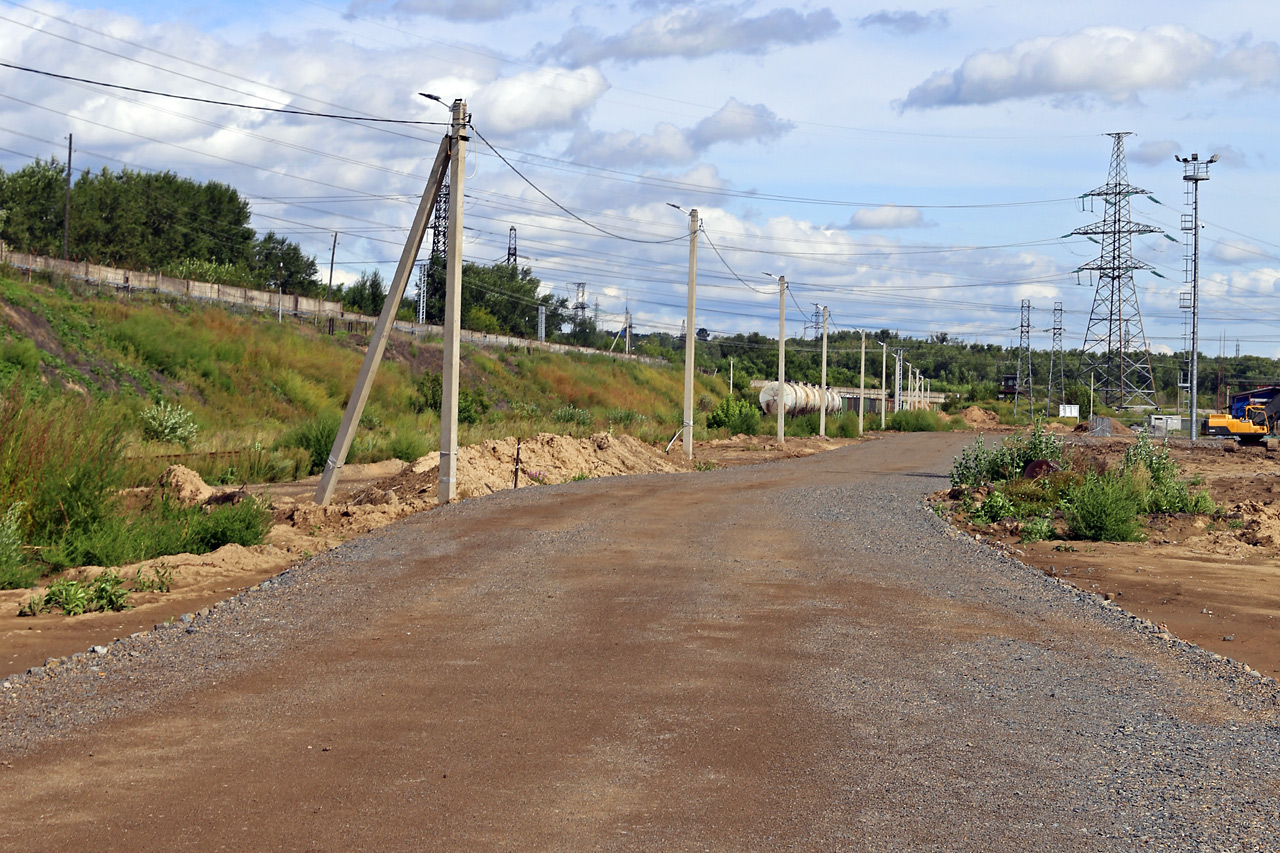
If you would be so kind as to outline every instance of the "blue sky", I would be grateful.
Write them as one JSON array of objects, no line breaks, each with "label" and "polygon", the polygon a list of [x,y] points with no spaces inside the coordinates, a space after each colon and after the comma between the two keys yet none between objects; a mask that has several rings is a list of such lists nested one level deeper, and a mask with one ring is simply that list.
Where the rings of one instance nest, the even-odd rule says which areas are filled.
[{"label": "blue sky", "polygon": [[[700,209],[708,236],[728,263],[701,243],[698,324],[717,332],[776,331],[776,298],[763,271],[786,275],[793,287],[789,331],[801,333],[800,305],[827,304],[838,326],[1005,343],[1016,340],[1020,299],[1033,301],[1034,346],[1048,347],[1053,302],[1064,301],[1066,346],[1080,347],[1094,292],[1072,272],[1099,250],[1083,238],[1061,238],[1101,214],[1080,209],[1079,195],[1106,182],[1112,131],[1128,131],[1129,179],[1160,200],[1135,199],[1133,215],[1178,237],[1184,185],[1173,154],[1221,155],[1202,191],[1202,352],[1215,355],[1224,333],[1229,351],[1280,353],[1280,237],[1276,225],[1280,7],[1254,2],[959,2],[943,6],[646,0],[605,5],[532,0],[289,0],[276,4],[0,2],[0,61],[118,84],[227,101],[430,121],[448,118],[419,91],[467,99],[476,128],[539,189],[584,220],[630,240],[607,236],[563,214],[476,139],[468,170],[465,254],[481,263],[505,258],[509,225],[516,225],[523,263],[558,293],[583,280],[607,327],[629,305],[638,329],[678,331],[684,314],[686,244],[645,242],[679,237],[688,221],[667,203]],[[389,276],[441,131],[435,127],[383,128],[120,93],[0,68],[0,167],[17,169],[34,157],[65,156],[66,134],[74,133],[76,168],[127,165],[228,182],[252,200],[255,228],[285,233],[327,265],[332,234],[338,232],[337,282],[378,265]],[[1135,241],[1135,254],[1167,277],[1137,277],[1145,331],[1153,349],[1182,350],[1182,245],[1155,235]]]}]

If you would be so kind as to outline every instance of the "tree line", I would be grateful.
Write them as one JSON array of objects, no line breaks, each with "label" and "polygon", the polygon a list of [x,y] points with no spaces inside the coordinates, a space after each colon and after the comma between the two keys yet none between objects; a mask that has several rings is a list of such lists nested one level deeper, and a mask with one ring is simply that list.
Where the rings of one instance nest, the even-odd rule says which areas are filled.
[{"label": "tree line", "polygon": [[[348,310],[370,315],[381,313],[389,285],[377,269],[364,271],[355,282],[331,291],[318,275],[317,262],[295,243],[270,231],[260,237],[251,226],[250,205],[234,188],[215,181],[202,183],[170,173],[103,168],[100,172],[85,171],[72,181],[67,248],[69,259],[128,269],[155,271],[178,278],[337,300]],[[540,282],[528,267],[463,263],[462,324],[472,330],[533,338],[537,333],[539,307],[546,311],[546,330],[550,339],[585,338],[585,329],[562,330],[571,323],[566,299],[539,293]],[[56,257],[62,256],[66,210],[67,165],[55,159],[38,160],[10,173],[0,168],[0,238],[17,251]],[[419,294],[426,300],[426,321],[443,323],[445,259],[435,255],[408,284],[402,316],[413,319]]]}]

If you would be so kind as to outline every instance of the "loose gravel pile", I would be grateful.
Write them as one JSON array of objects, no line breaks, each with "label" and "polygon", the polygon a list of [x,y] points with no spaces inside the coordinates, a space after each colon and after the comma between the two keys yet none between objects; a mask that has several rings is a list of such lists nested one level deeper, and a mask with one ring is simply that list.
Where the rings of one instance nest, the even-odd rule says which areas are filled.
[{"label": "loose gravel pile", "polygon": [[[805,766],[780,770],[795,781],[768,832],[754,829],[748,849],[961,850],[1280,850],[1280,693],[1274,680],[1172,637],[1151,624],[955,532],[931,512],[922,499],[942,486],[951,449],[927,445],[924,437],[902,437],[772,466],[631,482],[697,484],[715,496],[701,524],[670,533],[685,542],[691,571],[707,571],[709,580],[682,607],[706,620],[745,592],[713,584],[712,574],[742,561],[725,545],[769,521],[787,534],[774,560],[756,559],[747,568],[760,583],[796,585],[804,594],[786,606],[804,613],[804,634],[793,639],[806,663],[787,674],[785,686],[795,707],[828,722],[807,741]],[[318,557],[214,608],[4,680],[0,698],[0,752],[25,755],[92,723],[180,699],[198,685],[224,681],[280,655],[305,657],[309,643],[337,631],[358,631],[362,610],[381,587],[401,581],[395,570],[372,579],[362,567],[374,557],[391,565],[443,558],[459,545],[448,538],[412,538],[402,522]],[[591,517],[531,532],[519,552],[502,556],[513,566],[554,555],[571,562],[626,543],[601,541]],[[525,506],[585,489],[599,496],[602,518],[610,484],[593,482],[506,493],[450,506],[432,516],[443,532],[453,517],[518,517]],[[620,850],[718,837],[711,827],[671,829],[650,825],[633,830]],[[511,613],[494,631],[531,632],[542,615],[528,609]],[[878,461],[894,441],[925,464],[885,466]],[[497,599],[510,591],[490,580],[478,594]],[[504,582],[514,586],[529,580],[514,572]],[[463,572],[438,581],[471,582]],[[552,583],[539,600],[564,592]],[[810,796],[817,787],[832,793],[826,800]]]}]

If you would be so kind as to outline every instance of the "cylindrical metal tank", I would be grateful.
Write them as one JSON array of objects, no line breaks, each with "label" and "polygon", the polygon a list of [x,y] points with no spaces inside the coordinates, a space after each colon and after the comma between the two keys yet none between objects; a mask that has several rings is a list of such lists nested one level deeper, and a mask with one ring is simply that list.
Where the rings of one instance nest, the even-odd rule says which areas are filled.
[{"label": "cylindrical metal tank", "polygon": [[[782,396],[785,416],[792,416],[816,413],[824,408],[828,414],[837,414],[843,409],[840,397],[835,391],[828,389],[824,392],[819,386],[802,383],[786,382],[783,388]],[[760,393],[759,401],[763,411],[768,415],[776,415],[779,394],[777,381],[765,384]]]}]

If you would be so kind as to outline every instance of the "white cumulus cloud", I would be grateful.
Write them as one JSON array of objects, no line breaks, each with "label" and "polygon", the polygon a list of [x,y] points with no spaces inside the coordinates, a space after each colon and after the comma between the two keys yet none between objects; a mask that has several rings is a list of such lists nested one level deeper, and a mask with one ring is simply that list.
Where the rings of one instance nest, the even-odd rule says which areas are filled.
[{"label": "white cumulus cloud", "polygon": [[1229,80],[1249,89],[1280,84],[1280,48],[1274,43],[1224,45],[1180,25],[1168,24],[1137,30],[1114,27],[1092,27],[1059,37],[1039,37],[1020,41],[1007,48],[974,52],[955,69],[938,72],[911,90],[901,105],[905,109],[923,109],[948,106],[990,104],[1008,100],[1047,96],[1070,99],[1094,97],[1116,102],[1132,99],[1145,90],[1176,90],[1211,79]]},{"label": "white cumulus cloud", "polygon": [[884,205],[884,206],[860,209],[852,215],[846,227],[852,229],[887,229],[917,227],[924,225],[923,213],[918,208],[894,205]]},{"label": "white cumulus cloud", "polygon": [[775,9],[755,17],[742,16],[740,8],[730,5],[685,6],[663,11],[637,23],[624,33],[604,37],[594,28],[581,26],[569,29],[556,45],[539,47],[534,53],[540,58],[556,60],[575,67],[610,60],[627,63],[666,57],[696,58],[720,53],[761,54],[776,46],[807,44],[835,34],[840,28],[839,20],[828,7],[805,14],[790,8]]},{"label": "white cumulus cloud", "polygon": [[610,87],[604,75],[596,68],[566,69],[546,67],[495,80],[479,88],[468,104],[476,112],[485,115],[485,126],[500,135],[530,130],[559,130],[573,127]]}]

